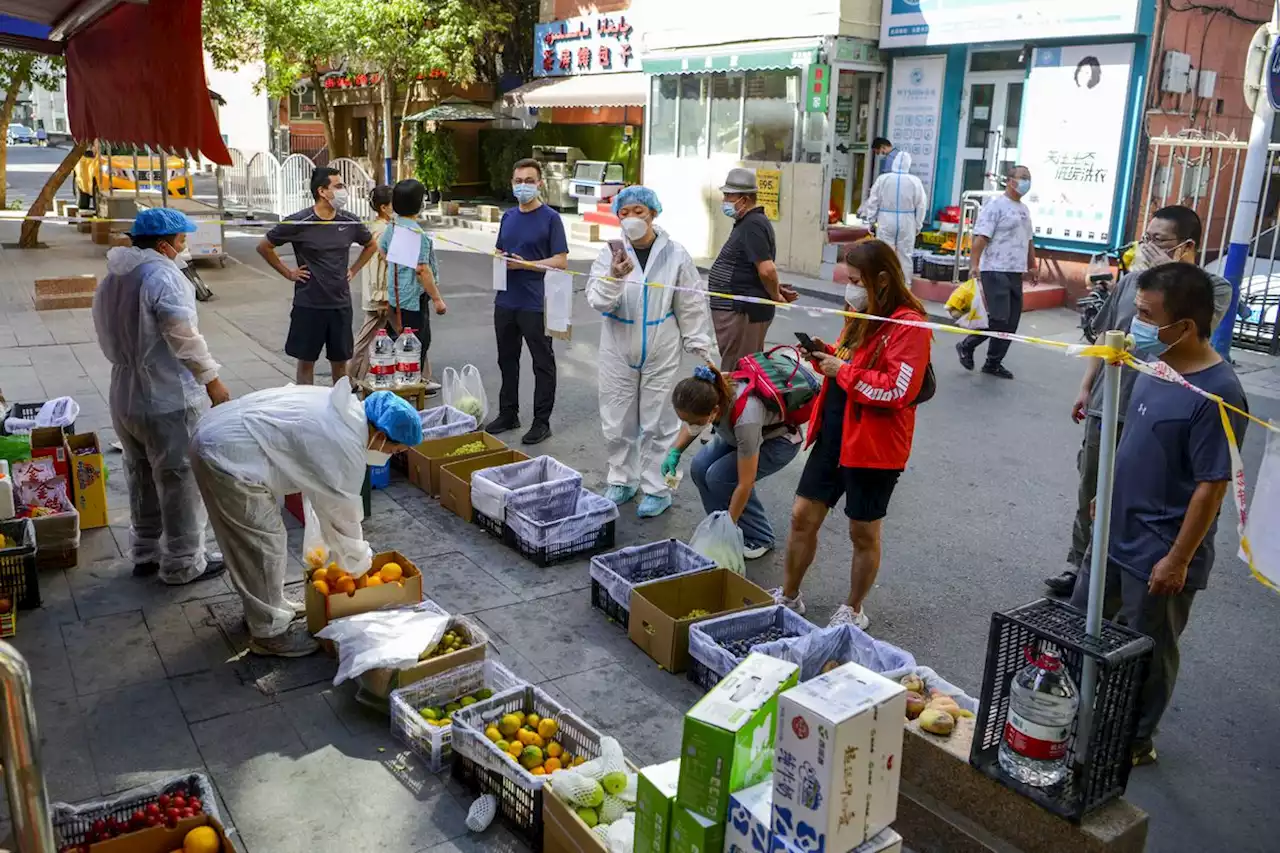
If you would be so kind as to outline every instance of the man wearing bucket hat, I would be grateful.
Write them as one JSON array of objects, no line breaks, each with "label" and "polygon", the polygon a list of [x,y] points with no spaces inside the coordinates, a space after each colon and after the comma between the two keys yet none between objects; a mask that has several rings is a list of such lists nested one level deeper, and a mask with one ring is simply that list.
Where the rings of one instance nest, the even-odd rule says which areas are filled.
[{"label": "man wearing bucket hat", "polygon": [[[709,289],[715,293],[791,302],[798,298],[795,289],[780,285],[776,265],[776,240],[773,228],[762,206],[758,205],[758,187],[755,170],[738,167],[730,170],[723,186],[722,213],[734,220],[732,230],[714,262],[709,275]],[[721,356],[721,370],[733,371],[742,357],[763,349],[766,334],[776,312],[773,306],[713,295],[710,301],[714,326]]]},{"label": "man wearing bucket hat", "polygon": [[156,575],[167,584],[183,584],[220,575],[224,571],[221,561],[206,558],[206,515],[187,455],[187,447],[195,425],[208,406],[226,402],[231,396],[219,377],[219,367],[199,330],[194,289],[175,261],[185,249],[186,235],[196,231],[196,224],[179,211],[163,208],[140,211],[129,233],[132,246],[111,248],[107,256],[107,273],[95,292],[92,314],[99,344],[112,367],[109,399],[113,425],[123,449],[124,472],[129,491],[134,575]]}]

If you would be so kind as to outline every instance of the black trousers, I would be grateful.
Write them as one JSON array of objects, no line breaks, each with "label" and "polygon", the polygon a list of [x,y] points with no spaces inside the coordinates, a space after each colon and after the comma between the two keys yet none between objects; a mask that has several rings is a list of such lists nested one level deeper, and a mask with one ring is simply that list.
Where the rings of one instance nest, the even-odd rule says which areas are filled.
[{"label": "black trousers", "polygon": [[528,347],[532,359],[535,381],[533,423],[549,423],[555,400],[557,373],[552,340],[545,332],[544,312],[516,310],[494,306],[494,321],[498,360],[502,380],[499,398],[499,416],[518,419],[521,352],[521,341]]},{"label": "black trousers", "polygon": [[[989,316],[989,330],[1013,333],[1017,331],[1022,311],[1022,274],[1010,272],[980,272],[980,283]],[[960,345],[971,356],[981,342],[989,341],[986,364],[993,367],[1001,364],[1012,342],[978,335],[969,335]]]}]

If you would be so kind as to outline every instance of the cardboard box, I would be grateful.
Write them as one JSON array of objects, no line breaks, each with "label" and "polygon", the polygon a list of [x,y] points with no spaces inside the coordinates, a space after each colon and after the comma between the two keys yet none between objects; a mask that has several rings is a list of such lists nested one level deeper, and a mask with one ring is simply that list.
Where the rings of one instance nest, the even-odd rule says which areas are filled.
[{"label": "cardboard box", "polygon": [[530,457],[519,451],[509,449],[467,457],[459,461],[449,462],[441,466],[439,499],[442,507],[452,512],[469,523],[474,519],[474,512],[471,502],[471,477],[476,471],[521,461],[527,461]]},{"label": "cardboard box", "polygon": [[69,477],[69,469],[63,430],[57,427],[39,427],[32,430],[31,435],[31,453],[33,458],[49,457],[53,460],[56,474],[60,476]]},{"label": "cardboard box", "polygon": [[461,615],[451,617],[448,630],[464,632],[473,644],[458,651],[420,662],[412,666],[398,671],[387,668],[381,668],[370,670],[359,676],[360,687],[381,699],[389,698],[391,691],[439,674],[462,665],[483,662],[487,653],[488,635],[474,622]]},{"label": "cardboard box", "polygon": [[772,835],[771,830],[772,777],[749,788],[731,794],[729,802],[729,812],[725,827],[725,838],[724,853],[769,853]]},{"label": "cardboard box", "polygon": [[711,820],[678,805],[674,806],[669,853],[720,853],[724,847],[725,829],[722,821]]},{"label": "cardboard box", "polygon": [[678,787],[680,760],[675,759],[668,762],[643,768],[638,772],[636,808],[636,828],[634,840],[634,853],[668,853],[673,808]]},{"label": "cardboard box", "polygon": [[485,432],[473,432],[462,435],[428,440],[408,450],[408,478],[412,483],[433,496],[440,494],[440,470],[443,465],[462,460],[478,454],[451,456],[447,455],[460,447],[478,441],[482,442],[486,448],[486,453],[508,449],[504,442]]},{"label": "cardboard box", "polygon": [[[632,589],[629,622],[629,638],[666,670],[673,673],[684,672],[688,663],[688,638],[689,626],[701,620],[752,607],[772,605],[774,600],[766,590],[727,569],[715,569],[639,585]],[[709,611],[707,615],[690,619],[685,616],[696,609]]]},{"label": "cardboard box", "polygon": [[[853,849],[848,853],[904,853],[903,838],[892,829],[885,829],[864,843]],[[810,853],[809,848],[796,846],[794,842],[779,839],[774,837],[767,853]],[[726,853],[730,852],[726,847]]]},{"label": "cardboard box", "polygon": [[[545,787],[542,793],[543,826],[542,853],[608,853],[604,841],[590,829],[549,787]],[[548,780],[548,785],[554,785],[553,780]]]},{"label": "cardboard box", "polygon": [[170,829],[160,826],[136,831],[105,841],[97,843],[85,848],[93,853],[169,853],[182,850],[185,837],[191,830],[201,826],[209,826],[217,833],[223,853],[233,853],[236,849],[228,839],[225,830],[217,820],[206,814],[201,814],[180,821],[175,828]]},{"label": "cardboard box", "polygon": [[89,433],[68,435],[64,439],[72,477],[73,499],[80,514],[80,526],[82,530],[108,526],[105,464],[99,441],[95,433]]},{"label": "cardboard box", "polygon": [[714,822],[724,823],[730,794],[763,781],[773,769],[775,718],[778,712],[778,694],[798,683],[799,667],[794,664],[753,652],[722,680],[685,715],[677,804]]},{"label": "cardboard box", "polygon": [[784,693],[779,700],[774,778],[772,823],[775,835],[775,849],[817,850],[852,850],[887,828],[896,817],[903,736],[906,690],[900,685],[854,663],[847,663]]},{"label": "cardboard box", "polygon": [[379,609],[388,606],[417,604],[423,600],[422,577],[416,566],[399,552],[393,551],[374,555],[372,562],[372,570],[376,571],[389,562],[396,562],[404,569],[403,582],[358,589],[352,595],[334,594],[327,596],[320,595],[310,583],[305,584],[305,596],[308,630],[313,635],[323,629],[331,620]]},{"label": "cardboard box", "polygon": [[75,568],[78,562],[78,547],[80,543],[79,513],[74,509],[67,512],[37,517],[31,520],[35,531],[37,548],[36,559],[37,568],[41,570]]}]

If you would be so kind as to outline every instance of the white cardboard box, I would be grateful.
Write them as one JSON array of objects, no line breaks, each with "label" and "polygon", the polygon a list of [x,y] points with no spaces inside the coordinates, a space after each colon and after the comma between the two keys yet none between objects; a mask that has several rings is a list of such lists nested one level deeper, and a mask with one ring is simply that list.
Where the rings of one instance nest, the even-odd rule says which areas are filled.
[{"label": "white cardboard box", "polygon": [[[847,853],[903,853],[903,838],[892,829],[886,829]],[[801,849],[785,842],[777,842],[768,853],[811,853],[811,851]]]},{"label": "white cardboard box", "polygon": [[770,830],[773,782],[771,777],[760,783],[730,795],[725,841],[723,853],[769,853],[771,834]]},{"label": "white cardboard box", "polygon": [[905,714],[905,688],[857,664],[849,663],[782,693],[779,700],[772,806],[773,851],[852,851],[889,826],[896,817]]}]

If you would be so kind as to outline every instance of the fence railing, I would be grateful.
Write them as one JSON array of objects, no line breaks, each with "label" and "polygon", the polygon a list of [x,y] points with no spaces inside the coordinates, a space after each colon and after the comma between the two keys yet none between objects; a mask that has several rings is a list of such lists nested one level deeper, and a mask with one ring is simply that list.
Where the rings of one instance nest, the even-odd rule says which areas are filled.
[{"label": "fence railing", "polygon": [[[233,210],[242,210],[246,216],[266,216],[279,219],[306,208],[312,204],[310,189],[311,174],[318,164],[305,154],[291,154],[282,162],[269,152],[245,152],[231,148],[232,165],[219,171],[224,205]],[[358,161],[339,157],[326,165],[338,170],[349,190],[351,202],[349,210],[363,219],[373,216],[367,197],[376,183]]]}]

